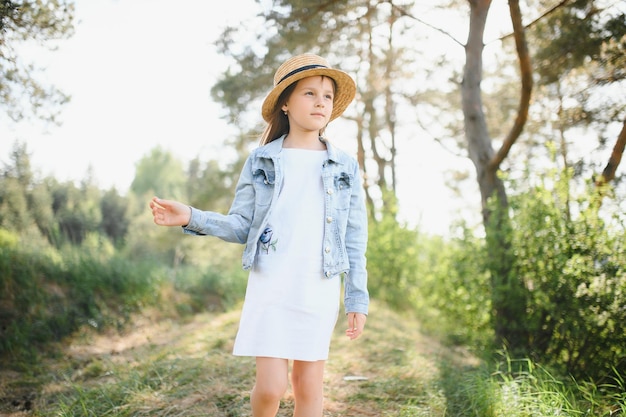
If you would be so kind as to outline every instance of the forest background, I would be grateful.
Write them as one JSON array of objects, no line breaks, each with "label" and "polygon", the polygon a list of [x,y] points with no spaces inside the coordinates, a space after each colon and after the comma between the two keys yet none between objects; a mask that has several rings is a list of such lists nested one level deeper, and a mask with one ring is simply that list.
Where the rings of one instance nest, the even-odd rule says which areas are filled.
[{"label": "forest background", "polygon": [[[624,3],[610,0],[509,2],[507,13],[512,29],[487,44],[498,51],[485,61],[484,33],[492,2],[480,0],[427,6],[418,2],[369,1],[325,2],[302,1],[260,3],[262,12],[249,23],[226,27],[215,47],[229,62],[210,91],[213,99],[224,107],[224,120],[238,129],[222,143],[231,155],[182,161],[166,149],[154,148],[137,162],[134,178],[127,192],[100,188],[95,178],[87,177],[78,183],[35,174],[26,144],[16,141],[0,178],[1,354],[11,363],[23,363],[16,358],[36,358],[40,349],[83,328],[123,327],[135,311],[161,302],[171,290],[187,296],[173,303],[180,314],[192,314],[207,308],[229,309],[241,299],[246,277],[239,267],[241,248],[210,239],[190,239],[174,231],[153,227],[145,203],[153,194],[180,199],[198,207],[226,212],[241,164],[259,134],[258,108],[276,67],[288,55],[312,50],[356,77],[359,97],[329,134],[357,139],[351,145],[363,168],[370,216],[369,272],[371,296],[397,310],[420,316],[426,330],[450,343],[466,346],[492,364],[502,353],[543,365],[560,378],[568,395],[579,396],[586,409],[599,400],[597,415],[608,415],[624,404],[626,291],[623,175],[619,169],[626,139],[625,74],[626,29]],[[43,84],[20,61],[14,46],[22,40],[44,41],[73,34],[73,2],[3,2],[2,7],[1,81],[4,113],[16,122],[32,116],[53,121],[63,111],[64,93]],[[475,209],[462,213],[446,235],[428,234],[399,215],[398,184],[431,180],[399,176],[398,160],[415,152],[416,138],[428,138],[453,154],[467,158],[469,170],[447,167],[448,187]],[[595,395],[570,388],[592,383]],[[510,372],[513,377],[529,372],[527,367]],[[467,30],[462,41],[459,26]]]}]

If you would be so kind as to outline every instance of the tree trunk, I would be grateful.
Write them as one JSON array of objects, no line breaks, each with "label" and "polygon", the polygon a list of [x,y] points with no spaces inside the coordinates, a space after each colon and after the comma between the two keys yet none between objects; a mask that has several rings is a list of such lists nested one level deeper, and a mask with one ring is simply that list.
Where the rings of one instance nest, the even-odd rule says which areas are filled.
[{"label": "tree trunk", "polygon": [[[468,38],[465,48],[466,58],[461,89],[465,134],[468,145],[469,156],[475,166],[481,197],[482,214],[487,240],[492,292],[492,319],[497,344],[504,344],[514,351],[524,351],[527,347],[528,340],[524,324],[526,306],[525,299],[525,290],[522,282],[518,277],[512,276],[512,257],[509,240],[510,224],[508,214],[508,200],[503,182],[498,176],[498,171],[502,162],[520,133],[526,119],[530,90],[527,83],[523,83],[523,91],[520,103],[520,112],[510,133],[497,153],[493,149],[484,114],[481,94],[483,35],[491,0],[470,0],[470,24]],[[522,67],[528,64],[527,53],[517,43]],[[496,207],[489,201],[495,199]],[[512,0],[508,3],[518,3]]]},{"label": "tree trunk", "polygon": [[484,224],[487,225],[489,218],[488,201],[491,196],[497,195],[499,203],[505,208],[508,204],[505,190],[502,182],[497,176],[498,166],[492,166],[491,161],[494,155],[491,139],[488,133],[481,95],[483,36],[485,24],[491,0],[471,0],[470,26],[467,44],[465,48],[466,58],[461,89],[464,118],[465,134],[468,145],[469,156],[474,164],[477,174],[477,179],[481,194],[481,203]]}]

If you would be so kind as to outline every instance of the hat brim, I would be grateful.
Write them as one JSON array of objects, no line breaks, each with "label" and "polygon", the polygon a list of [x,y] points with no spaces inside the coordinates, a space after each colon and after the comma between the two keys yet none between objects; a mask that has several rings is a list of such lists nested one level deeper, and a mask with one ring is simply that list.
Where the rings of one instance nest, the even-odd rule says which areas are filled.
[{"label": "hat brim", "polygon": [[288,77],[273,88],[264,100],[262,107],[262,116],[265,121],[269,122],[276,108],[277,102],[282,92],[288,87],[301,79],[313,76],[326,76],[335,80],[336,89],[333,104],[333,109],[329,121],[333,120],[342,114],[355,97],[356,91],[356,86],[352,77],[343,71],[331,68],[314,68],[301,71]]}]

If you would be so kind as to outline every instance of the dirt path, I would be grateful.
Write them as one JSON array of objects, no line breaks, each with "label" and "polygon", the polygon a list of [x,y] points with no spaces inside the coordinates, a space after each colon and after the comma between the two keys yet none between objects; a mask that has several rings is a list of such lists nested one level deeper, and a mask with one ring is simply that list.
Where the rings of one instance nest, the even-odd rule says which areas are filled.
[{"label": "dirt path", "polygon": [[[240,312],[236,311],[221,314],[209,313],[196,315],[184,321],[146,317],[138,318],[124,334],[86,332],[76,336],[62,348],[62,354],[45,360],[42,367],[32,372],[0,371],[0,417],[89,415],[126,416],[209,416],[242,417],[249,416],[248,394],[254,379],[253,359],[234,357],[230,354]],[[475,363],[473,358],[461,351],[453,351],[419,332],[418,323],[373,304],[365,335],[356,341],[349,341],[343,334],[345,323],[340,320],[337,326],[325,375],[325,416],[363,417],[372,416],[445,416],[445,401],[439,385],[439,367],[442,362],[463,366]],[[291,416],[294,400],[289,392],[283,400],[279,417]],[[107,401],[112,404],[107,408],[102,403]]]}]

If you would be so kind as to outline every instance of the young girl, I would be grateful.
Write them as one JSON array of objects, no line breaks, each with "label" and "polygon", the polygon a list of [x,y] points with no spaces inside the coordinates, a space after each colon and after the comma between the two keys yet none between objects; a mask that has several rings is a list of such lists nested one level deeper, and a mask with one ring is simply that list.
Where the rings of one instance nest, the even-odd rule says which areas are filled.
[{"label": "young girl", "polygon": [[367,219],[359,165],[355,159],[332,145],[323,135],[328,123],[342,114],[355,96],[356,86],[349,74],[330,67],[323,58],[311,53],[293,57],[282,64],[275,73],[274,86],[262,104],[262,115],[267,124],[259,147],[251,152],[241,172],[232,205],[227,215],[197,209],[178,202],[154,197],[150,203],[155,224],[166,226],[182,226],[185,233],[197,235],[212,235],[229,242],[245,243],[242,266],[250,271],[240,323],[233,350],[234,355],[256,357],[256,381],[250,397],[253,417],[275,417],[281,399],[288,387],[289,360],[293,361],[291,379],[295,403],[294,417],[320,417],[323,411],[323,374],[332,334],[338,315],[342,278],[344,283],[344,305],[347,317],[346,336],[354,340],[362,334],[368,312],[369,300],[366,269]]}]

